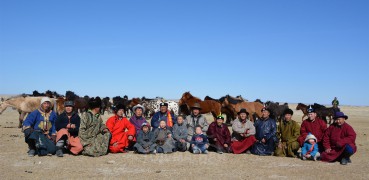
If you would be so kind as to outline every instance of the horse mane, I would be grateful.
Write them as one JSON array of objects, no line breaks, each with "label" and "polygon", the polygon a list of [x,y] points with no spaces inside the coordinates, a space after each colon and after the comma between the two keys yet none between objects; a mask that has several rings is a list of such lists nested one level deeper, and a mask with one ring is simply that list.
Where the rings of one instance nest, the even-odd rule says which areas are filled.
[{"label": "horse mane", "polygon": [[77,96],[73,91],[68,91],[70,90],[66,91],[66,95],[65,93],[66,97],[65,95],[67,101],[73,101],[79,98],[78,94]]},{"label": "horse mane", "polygon": [[315,109],[326,108],[326,106],[316,103],[315,103],[311,106]]},{"label": "horse mane", "polygon": [[236,104],[244,102],[244,101],[241,100],[233,97],[229,95],[226,96],[226,97],[229,103],[234,104]]},{"label": "horse mane", "polygon": [[206,100],[212,100],[217,102],[221,102],[219,101],[221,100],[212,98],[209,96],[207,96],[203,99]]}]

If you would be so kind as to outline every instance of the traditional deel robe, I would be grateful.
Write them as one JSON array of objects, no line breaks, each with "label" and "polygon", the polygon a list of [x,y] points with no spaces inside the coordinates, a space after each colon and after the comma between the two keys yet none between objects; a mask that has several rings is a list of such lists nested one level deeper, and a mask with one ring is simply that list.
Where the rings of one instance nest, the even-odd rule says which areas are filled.
[{"label": "traditional deel robe", "polygon": [[[226,124],[224,124],[224,123],[219,126],[217,123],[218,122],[212,122],[209,126],[207,133],[208,138],[210,146],[210,150],[220,151],[228,153],[231,151],[231,137],[230,132]],[[223,144],[227,144],[228,146],[226,149]],[[216,138],[216,141],[213,140]]]},{"label": "traditional deel robe", "polygon": [[[173,138],[175,142],[176,150],[178,151],[182,151],[182,152],[187,150],[187,138],[188,134],[187,127],[184,122],[181,124],[175,124],[173,127]],[[185,142],[180,142],[181,139],[185,140]]]},{"label": "traditional deel robe", "polygon": [[[80,119],[79,115],[75,112],[72,112],[71,116],[69,118],[66,112],[64,112],[58,116],[55,125],[56,123],[57,136],[56,141],[58,142],[61,138],[66,137],[68,144],[67,143],[67,148],[72,154],[76,155],[80,153],[83,149],[83,147],[78,136],[80,125]],[[70,124],[74,124],[75,128],[70,127]]]},{"label": "traditional deel robe", "polygon": [[[257,141],[253,146],[251,150],[251,153],[258,155],[272,155],[275,149],[275,146],[278,141],[276,134],[277,125],[275,120],[269,117],[268,119],[264,120],[259,120],[255,121],[254,125],[256,129],[256,133],[255,138],[256,136]],[[266,141],[267,142],[263,143],[262,142],[263,137]]]},{"label": "traditional deel robe", "polygon": [[301,125],[300,132],[300,136],[297,138],[301,148],[303,146],[305,139],[308,134],[309,133],[313,134],[317,139],[317,142],[319,146],[320,151],[321,150],[323,149],[321,145],[322,145],[321,143],[324,133],[327,128],[327,127],[326,123],[322,120],[318,118],[317,117],[314,121],[310,121],[309,119],[303,121],[303,122]]},{"label": "traditional deel robe", "polygon": [[84,148],[82,152],[83,155],[92,156],[96,157],[105,155],[108,153],[109,141],[109,140],[111,136],[110,132],[108,132],[104,133],[103,130],[107,128],[103,122],[99,113],[94,115],[91,111],[89,111],[82,114],[81,122],[80,127],[79,133],[79,137]]},{"label": "traditional deel robe", "polygon": [[209,125],[207,121],[207,120],[204,115],[199,114],[198,116],[190,115],[187,116],[185,120],[185,123],[188,129],[188,135],[187,140],[190,141],[191,141],[193,135],[195,135],[195,127],[197,126],[201,126],[203,132],[205,135],[208,129]]},{"label": "traditional deel robe", "polygon": [[[115,153],[121,152],[125,152],[125,148],[127,148],[130,144],[128,137],[129,136],[135,137],[136,132],[135,128],[126,117],[120,117],[116,115],[114,115],[107,120],[106,125],[110,132],[112,136],[110,142],[109,148],[110,152]],[[130,142],[133,143],[134,141]]]},{"label": "traditional deel robe", "polygon": [[156,145],[152,140],[154,139],[154,135],[152,131],[145,132],[141,129],[138,133],[136,139],[137,140],[134,146],[134,147],[138,153],[145,154],[152,152],[156,149]]},{"label": "traditional deel robe", "polygon": [[350,149],[350,155],[354,154],[357,150],[356,144],[355,142],[356,138],[356,134],[354,130],[349,124],[345,123],[341,126],[339,126],[335,123],[336,124],[331,125],[326,131],[323,138],[323,142],[324,150],[329,149],[332,149],[330,153],[325,153],[327,152],[323,151],[321,155],[321,159],[322,161],[331,162],[338,160],[339,160],[340,156],[346,151],[344,150]]},{"label": "traditional deel robe", "polygon": [[[244,152],[252,147],[256,141],[255,134],[256,132],[255,127],[253,122],[248,119],[243,121],[240,121],[239,119],[235,119],[232,125],[233,134],[232,132],[232,149],[234,154],[239,154]],[[241,136],[242,133],[245,136]]]},{"label": "traditional deel robe", "polygon": [[291,157],[296,157],[296,154],[300,146],[297,140],[300,135],[300,126],[297,122],[293,120],[287,121],[284,120],[278,125],[277,130],[277,134],[279,141],[282,145],[282,148],[277,147],[275,151],[275,155],[277,156],[286,157],[286,156]]},{"label": "traditional deel robe", "polygon": [[152,142],[153,142],[157,145],[156,148],[157,152],[160,153],[168,153],[173,152],[173,150],[175,147],[174,141],[172,137],[169,138],[168,135],[173,133],[167,128],[161,128],[159,127],[153,131],[154,134]]},{"label": "traditional deel robe", "polygon": [[26,135],[25,136],[25,141],[28,143],[32,143],[36,148],[36,152],[37,152],[39,156],[41,156],[49,154],[55,154],[56,150],[55,142],[51,141],[51,137],[56,135],[55,120],[56,122],[56,113],[52,111],[50,111],[47,113],[42,110],[41,108],[30,113],[27,117],[23,123],[23,130],[30,129],[28,128],[33,129],[31,133]]},{"label": "traditional deel robe", "polygon": [[130,121],[132,125],[134,125],[137,135],[138,133],[141,129],[141,127],[143,123],[147,123],[146,119],[142,116],[138,117],[135,115],[134,115],[128,120]]},{"label": "traditional deel robe", "polygon": [[165,112],[167,113],[163,113],[160,111],[154,114],[151,120],[151,126],[154,130],[158,128],[161,120],[164,120],[166,122],[167,126],[167,128],[171,130],[173,126],[173,125],[177,123],[177,120],[175,115],[169,111]]}]

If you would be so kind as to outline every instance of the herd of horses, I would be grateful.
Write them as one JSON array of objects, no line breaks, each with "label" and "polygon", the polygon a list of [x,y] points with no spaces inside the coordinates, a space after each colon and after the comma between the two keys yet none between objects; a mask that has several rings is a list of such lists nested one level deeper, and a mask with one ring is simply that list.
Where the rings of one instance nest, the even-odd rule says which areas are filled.
[{"label": "herd of horses", "polygon": [[[201,114],[211,113],[215,117],[224,114],[226,115],[226,123],[230,124],[233,120],[237,118],[237,113],[240,109],[245,108],[249,114],[250,120],[253,121],[257,118],[261,118],[261,110],[265,107],[270,109],[272,118],[279,120],[283,118],[283,112],[289,108],[288,103],[282,104],[270,101],[262,102],[259,98],[253,102],[244,99],[240,96],[234,97],[227,95],[217,99],[206,96],[203,100],[194,96],[189,92],[185,92],[179,100],[180,101],[168,101],[163,98],[159,97],[151,99],[145,97],[128,99],[128,96],[116,96],[111,99],[107,97],[102,98],[101,115],[106,112],[111,113],[116,105],[123,104],[126,108],[125,112],[128,117],[133,115],[132,108],[136,105],[141,104],[146,108],[144,113],[147,118],[152,117],[155,112],[159,111],[160,107],[160,103],[164,102],[168,103],[168,109],[176,115],[188,115],[191,113],[190,109],[195,103],[199,103],[201,107]],[[87,111],[89,109],[88,104],[89,96],[80,97],[71,91],[67,91],[64,97],[54,91],[47,91],[44,93],[39,93],[35,91],[31,94],[24,94],[6,99],[1,98],[0,107],[0,114],[9,107],[18,110],[19,114],[19,127],[21,127],[24,119],[27,114],[39,108],[41,99],[46,96],[52,99],[52,107],[56,113],[61,114],[64,110],[64,101],[74,101],[76,110],[80,113]],[[338,108],[328,107],[315,103],[312,106],[316,111],[319,117],[327,122],[327,116],[329,119],[329,123],[331,123],[334,113],[339,110]],[[295,110],[301,110],[303,114],[302,121],[307,115],[309,106],[299,102]]]}]

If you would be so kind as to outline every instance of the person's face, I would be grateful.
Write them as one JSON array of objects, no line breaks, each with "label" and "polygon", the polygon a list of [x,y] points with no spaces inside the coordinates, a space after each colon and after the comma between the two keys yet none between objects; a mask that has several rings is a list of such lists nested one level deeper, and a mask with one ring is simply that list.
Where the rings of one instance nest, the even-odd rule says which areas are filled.
[{"label": "person's face", "polygon": [[219,125],[219,126],[223,124],[223,119],[217,119],[217,125]]},{"label": "person's face", "polygon": [[314,144],[315,142],[315,140],[314,139],[310,139],[307,141],[311,144]]},{"label": "person's face", "polygon": [[193,109],[192,112],[193,110],[193,115],[197,116],[198,114],[199,116],[200,110],[198,109]]},{"label": "person's face", "polygon": [[142,130],[143,130],[143,132],[147,133],[149,130],[148,126],[144,126]]},{"label": "person's face", "polygon": [[199,127],[197,127],[196,130],[196,134],[201,134],[202,133],[202,129]]},{"label": "person's face", "polygon": [[245,120],[247,118],[247,114],[245,113],[240,113],[240,115],[239,115],[242,120]]},{"label": "person's face", "polygon": [[42,109],[45,110],[50,110],[51,103],[47,101],[43,103],[42,104]]},{"label": "person's face", "polygon": [[161,121],[159,125],[161,128],[165,128],[166,126],[166,122],[165,121]]},{"label": "person's face", "polygon": [[290,114],[285,114],[284,116],[286,121],[290,121],[292,117],[292,115]]},{"label": "person's face", "polygon": [[314,112],[312,112],[308,114],[308,118],[311,120],[315,120],[316,116],[316,113]]},{"label": "person's face", "polygon": [[337,118],[335,121],[336,124],[340,126],[344,124],[345,122],[345,118],[341,117],[342,118]]},{"label": "person's face", "polygon": [[162,106],[161,105],[160,110],[162,113],[166,113],[168,108],[167,106]]},{"label": "person's face", "polygon": [[72,112],[73,111],[73,107],[71,106],[66,106],[65,109],[66,113],[68,113],[68,114]]},{"label": "person's face", "polygon": [[265,109],[262,113],[262,117],[264,118],[268,118],[270,114],[270,112],[266,110]]},{"label": "person's face", "polygon": [[123,109],[119,109],[117,112],[117,115],[121,117],[123,116],[124,112],[124,110]]},{"label": "person's face", "polygon": [[143,110],[140,108],[136,108],[135,112],[136,116],[142,116],[143,111],[142,113]]},{"label": "person's face", "polygon": [[98,108],[95,108],[92,110],[96,113],[100,113],[100,107],[96,107]]},{"label": "person's face", "polygon": [[181,116],[177,118],[177,120],[178,124],[182,124],[183,122],[183,116],[182,118]]}]

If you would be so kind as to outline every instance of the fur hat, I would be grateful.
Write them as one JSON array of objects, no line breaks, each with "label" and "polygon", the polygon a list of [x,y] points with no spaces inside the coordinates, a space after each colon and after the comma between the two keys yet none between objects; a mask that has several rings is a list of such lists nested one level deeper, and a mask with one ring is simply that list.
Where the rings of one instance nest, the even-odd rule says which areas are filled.
[{"label": "fur hat", "polygon": [[293,111],[290,109],[286,109],[283,114],[285,115],[288,114],[293,115]]},{"label": "fur hat", "polygon": [[74,107],[75,105],[73,101],[65,101],[64,104],[65,107],[70,106],[70,107]]},{"label": "fur hat", "polygon": [[309,112],[307,113],[313,113],[314,112],[315,114],[315,109],[310,105],[307,111]]},{"label": "fur hat", "polygon": [[145,111],[145,107],[140,104],[138,104],[132,108],[133,112],[135,112],[137,108],[141,108],[144,113]]},{"label": "fur hat", "polygon": [[123,104],[120,104],[120,103],[115,107],[114,111],[115,110],[116,113],[119,109],[123,109],[125,112],[126,108]]},{"label": "fur hat", "polygon": [[99,108],[101,107],[102,102],[100,98],[100,97],[97,96],[96,98],[90,98],[88,102],[89,107],[90,109]]},{"label": "fur hat", "polygon": [[240,115],[242,113],[246,113],[248,116],[249,114],[245,108],[243,108],[241,109],[240,110],[237,114]]},{"label": "fur hat", "polygon": [[145,126],[148,126],[146,127],[150,128],[150,124],[145,122],[143,124],[142,122],[141,129]]},{"label": "fur hat", "polygon": [[310,139],[314,139],[315,141],[316,142],[317,142],[317,138],[312,134],[310,133],[306,136],[305,141],[305,142],[309,140]]},{"label": "fur hat", "polygon": [[41,100],[40,106],[41,105],[45,102],[50,102],[51,104],[51,101],[49,97],[43,97]]}]

